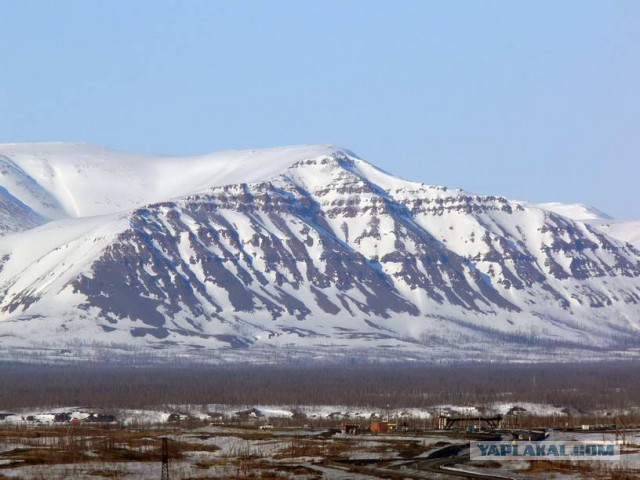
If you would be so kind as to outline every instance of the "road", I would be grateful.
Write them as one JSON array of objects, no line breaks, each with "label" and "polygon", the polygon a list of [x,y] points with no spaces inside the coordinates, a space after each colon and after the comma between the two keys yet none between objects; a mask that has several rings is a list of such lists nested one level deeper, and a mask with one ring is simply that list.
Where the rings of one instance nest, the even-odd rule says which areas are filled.
[{"label": "road", "polygon": [[357,465],[352,462],[344,462],[332,461],[322,462],[325,466],[342,470],[348,470],[356,473],[374,476],[381,478],[406,479],[419,479],[432,478],[425,473],[435,473],[456,478],[484,480],[514,480],[514,477],[489,474],[483,474],[459,469],[451,470],[446,468],[469,461],[469,445],[449,445],[433,452],[429,457],[411,460],[404,463],[400,469],[381,468],[374,465],[382,459],[359,460],[369,466]]},{"label": "road", "polygon": [[[447,475],[457,478],[488,480],[514,480],[513,477],[509,477],[490,474],[484,474],[468,471],[462,471],[461,469],[453,470],[449,470],[445,467],[469,461],[469,445],[459,450],[457,454],[453,457],[448,455],[443,457],[437,456],[435,457],[431,456],[425,460],[416,463],[414,468],[418,470]],[[434,453],[436,455],[439,451]]]}]

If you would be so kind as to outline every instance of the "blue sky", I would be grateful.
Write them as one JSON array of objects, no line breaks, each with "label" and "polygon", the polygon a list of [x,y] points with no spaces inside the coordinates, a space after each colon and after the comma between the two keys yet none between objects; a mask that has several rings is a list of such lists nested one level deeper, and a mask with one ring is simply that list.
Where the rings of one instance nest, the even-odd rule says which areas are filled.
[{"label": "blue sky", "polygon": [[636,1],[354,1],[292,1],[30,0],[0,0],[0,142],[83,141],[131,151],[186,154],[228,149],[306,143],[335,143],[349,148],[376,165],[404,178],[533,201],[586,202],[618,217],[640,217],[640,3]]}]

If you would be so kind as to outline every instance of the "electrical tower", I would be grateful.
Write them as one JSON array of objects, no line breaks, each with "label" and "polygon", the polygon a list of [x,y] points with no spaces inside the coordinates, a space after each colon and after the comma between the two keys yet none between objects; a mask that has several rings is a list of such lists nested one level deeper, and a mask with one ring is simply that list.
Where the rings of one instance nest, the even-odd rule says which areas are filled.
[{"label": "electrical tower", "polygon": [[169,462],[168,443],[168,439],[165,437],[161,439],[162,441],[162,463],[161,480],[169,480]]},{"label": "electrical tower", "polygon": [[615,432],[616,444],[621,438],[622,442],[622,445],[626,445],[626,427],[623,422],[622,422],[618,416],[616,416],[615,421]]}]

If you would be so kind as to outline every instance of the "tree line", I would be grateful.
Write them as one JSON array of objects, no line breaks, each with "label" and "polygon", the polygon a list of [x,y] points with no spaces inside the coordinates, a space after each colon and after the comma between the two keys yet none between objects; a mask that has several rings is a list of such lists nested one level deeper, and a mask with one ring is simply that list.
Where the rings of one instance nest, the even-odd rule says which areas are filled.
[{"label": "tree line", "polygon": [[137,408],[163,405],[216,403],[239,405],[274,404],[294,406],[301,405],[328,404],[379,407],[425,407],[443,404],[467,404],[474,405],[496,401],[545,403],[570,407],[586,412],[596,409],[626,408],[640,405],[640,369],[637,362],[614,362],[558,364],[459,364],[435,365],[415,364],[274,366],[260,365],[241,365],[113,366],[94,364],[60,365],[43,365],[8,363],[0,363],[0,411],[27,407],[86,406],[101,408]]}]

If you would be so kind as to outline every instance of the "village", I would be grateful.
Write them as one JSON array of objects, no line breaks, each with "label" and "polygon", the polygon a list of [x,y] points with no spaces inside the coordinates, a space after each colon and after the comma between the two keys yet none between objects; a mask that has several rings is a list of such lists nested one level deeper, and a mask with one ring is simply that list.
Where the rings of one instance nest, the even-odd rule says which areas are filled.
[{"label": "village", "polygon": [[[0,478],[25,479],[175,478],[180,479],[249,478],[490,478],[549,478],[550,474],[572,474],[573,478],[632,479],[640,475],[640,423],[633,415],[586,415],[550,406],[534,405],[502,407],[503,414],[496,409],[443,405],[426,409],[401,409],[390,407],[374,409],[326,406],[287,408],[276,406],[241,408],[225,405],[175,407],[161,410],[111,410],[83,408],[61,408],[31,412],[0,413]],[[506,439],[536,441],[544,439],[611,442],[622,447],[622,462],[528,462],[516,465],[469,461],[469,441]]]}]

